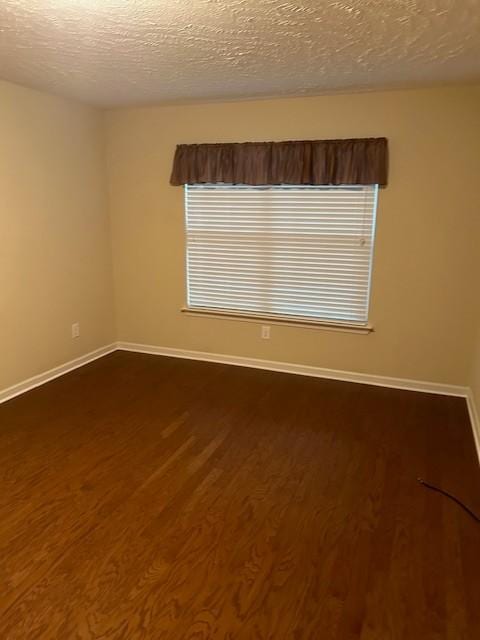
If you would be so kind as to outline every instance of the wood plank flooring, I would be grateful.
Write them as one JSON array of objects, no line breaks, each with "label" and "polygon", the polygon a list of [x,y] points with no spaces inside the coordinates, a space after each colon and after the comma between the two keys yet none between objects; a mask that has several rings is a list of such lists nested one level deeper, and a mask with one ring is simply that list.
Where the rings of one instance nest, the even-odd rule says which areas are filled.
[{"label": "wood plank flooring", "polygon": [[0,639],[283,640],[474,640],[480,637],[480,526],[454,503],[416,483],[417,476],[442,485],[480,512],[480,472],[463,399],[384,389],[229,366],[117,352],[0,406]]}]

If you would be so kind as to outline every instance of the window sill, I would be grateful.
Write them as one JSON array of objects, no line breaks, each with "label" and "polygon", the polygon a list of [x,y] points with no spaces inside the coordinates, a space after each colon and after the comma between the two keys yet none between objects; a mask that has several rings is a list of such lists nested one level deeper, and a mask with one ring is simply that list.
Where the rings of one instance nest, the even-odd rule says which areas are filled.
[{"label": "window sill", "polygon": [[330,322],[303,318],[275,316],[270,316],[258,314],[195,308],[185,307],[181,309],[182,313],[194,316],[203,316],[212,318],[247,322],[262,323],[266,323],[272,325],[294,326],[302,328],[315,329],[361,334],[368,334],[373,332],[374,328],[369,324],[361,325],[338,322]]}]

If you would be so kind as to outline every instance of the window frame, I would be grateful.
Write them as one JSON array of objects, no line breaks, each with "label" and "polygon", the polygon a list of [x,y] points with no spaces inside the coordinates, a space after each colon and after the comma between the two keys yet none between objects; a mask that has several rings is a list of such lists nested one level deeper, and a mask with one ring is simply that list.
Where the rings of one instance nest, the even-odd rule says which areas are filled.
[{"label": "window frame", "polygon": [[[253,311],[194,306],[189,306],[189,277],[190,273],[188,259],[188,225],[187,220],[188,206],[188,187],[226,187],[233,186],[258,187],[258,185],[235,185],[222,183],[220,184],[184,184],[184,261],[185,275],[184,280],[185,286],[184,305],[181,309],[182,313],[197,317],[206,317],[244,322],[263,323],[285,326],[294,326],[313,329],[324,329],[343,332],[366,334],[373,332],[374,328],[370,321],[372,284],[375,252],[377,215],[380,185],[353,185],[374,188],[374,196],[372,214],[372,226],[366,301],[366,322],[337,319],[330,319],[317,317],[288,314],[277,314],[261,313]],[[272,189],[296,186],[294,185],[265,185],[264,188]],[[323,185],[301,185],[308,187],[320,187]],[[352,185],[334,185],[338,187],[352,187]]]}]

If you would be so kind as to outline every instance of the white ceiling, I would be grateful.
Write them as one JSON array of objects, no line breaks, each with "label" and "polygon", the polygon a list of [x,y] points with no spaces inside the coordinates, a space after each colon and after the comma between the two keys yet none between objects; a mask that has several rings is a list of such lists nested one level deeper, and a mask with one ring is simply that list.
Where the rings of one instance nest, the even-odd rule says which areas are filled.
[{"label": "white ceiling", "polygon": [[0,0],[0,78],[43,89],[101,106],[149,103],[163,101],[206,100],[305,94],[425,85],[480,80],[480,0],[218,0]]}]

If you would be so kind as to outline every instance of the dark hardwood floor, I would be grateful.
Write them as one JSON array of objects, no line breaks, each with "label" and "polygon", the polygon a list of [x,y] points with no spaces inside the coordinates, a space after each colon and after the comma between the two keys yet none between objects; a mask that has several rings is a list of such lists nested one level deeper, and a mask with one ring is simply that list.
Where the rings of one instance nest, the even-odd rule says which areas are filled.
[{"label": "dark hardwood floor", "polygon": [[480,512],[480,473],[464,400],[183,360],[117,352],[0,406],[0,639],[101,639],[204,640],[209,639],[334,640],[474,640],[480,637],[480,526],[452,501],[417,484],[418,475],[445,487]]}]

